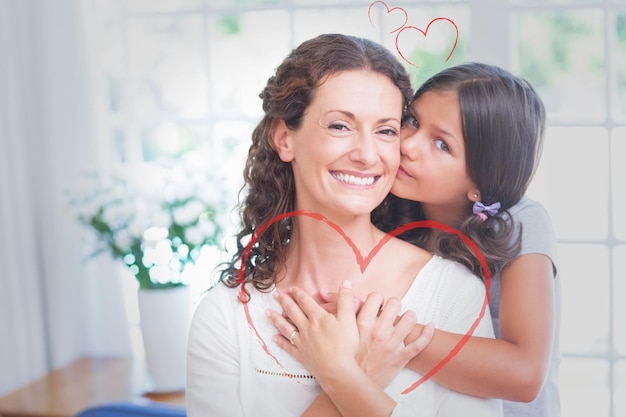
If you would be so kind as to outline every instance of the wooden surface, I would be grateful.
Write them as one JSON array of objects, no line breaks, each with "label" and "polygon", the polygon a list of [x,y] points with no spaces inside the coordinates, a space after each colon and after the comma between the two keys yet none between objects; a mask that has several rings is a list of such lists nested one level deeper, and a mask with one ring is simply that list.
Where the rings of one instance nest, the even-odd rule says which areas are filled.
[{"label": "wooden surface", "polygon": [[55,371],[25,387],[0,398],[0,417],[72,417],[78,412],[88,407],[116,401],[142,403],[161,402],[184,406],[184,392],[166,393],[151,393],[146,391],[149,387],[149,380],[144,368],[127,358],[83,358],[64,368]]}]

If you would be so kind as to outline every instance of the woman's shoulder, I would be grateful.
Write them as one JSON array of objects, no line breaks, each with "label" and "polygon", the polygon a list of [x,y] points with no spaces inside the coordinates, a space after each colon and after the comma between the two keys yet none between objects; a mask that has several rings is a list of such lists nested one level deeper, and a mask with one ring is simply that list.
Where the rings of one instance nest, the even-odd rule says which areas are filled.
[{"label": "woman's shoulder", "polygon": [[433,255],[420,272],[416,278],[416,281],[422,281],[423,285],[429,282],[435,292],[444,299],[455,299],[459,297],[467,297],[472,298],[478,296],[482,296],[485,292],[486,287],[482,279],[473,273],[464,265],[458,262],[444,258],[438,255]]},{"label": "woman's shoulder", "polygon": [[486,292],[486,282],[476,275],[466,266],[458,262],[440,257],[435,255],[430,263],[438,270],[439,279],[444,282],[444,287],[441,294],[452,303],[459,303],[459,300],[465,300],[468,304],[476,303],[483,298]]},{"label": "woman's shoulder", "polygon": [[482,285],[482,279],[476,275],[466,266],[454,260],[444,258],[439,255],[433,255],[432,258],[427,265],[429,269],[426,271],[430,274],[437,274],[448,277],[451,279],[461,281],[469,281],[469,283]]},{"label": "woman's shoulder", "polygon": [[430,260],[432,256],[432,253],[421,247],[396,237],[391,237],[387,245],[389,248],[388,250],[392,251],[394,255],[393,258],[399,260],[401,256],[411,260],[420,260],[423,265]]},{"label": "woman's shoulder", "polygon": [[[403,304],[411,307],[418,315],[418,320],[423,320],[431,322],[438,328],[454,332],[464,333],[474,321],[483,316],[488,317],[490,313],[487,303],[487,289],[485,283],[465,266],[457,262],[434,255],[416,278],[416,282]],[[490,320],[481,320],[475,334],[489,337],[493,337],[493,332]]]},{"label": "woman's shoulder", "polygon": [[[376,257],[380,257],[382,262],[385,264],[385,268],[394,270],[413,271],[411,279],[415,277],[415,272],[420,270],[431,260],[432,253],[418,246],[390,235],[385,235],[378,244],[379,253],[375,253]],[[378,250],[374,247],[374,251]]]},{"label": "woman's shoulder", "polygon": [[194,313],[194,317],[197,318],[224,317],[230,315],[234,311],[233,304],[238,301],[238,289],[228,287],[221,281],[215,284],[210,288],[202,293],[195,304]]}]

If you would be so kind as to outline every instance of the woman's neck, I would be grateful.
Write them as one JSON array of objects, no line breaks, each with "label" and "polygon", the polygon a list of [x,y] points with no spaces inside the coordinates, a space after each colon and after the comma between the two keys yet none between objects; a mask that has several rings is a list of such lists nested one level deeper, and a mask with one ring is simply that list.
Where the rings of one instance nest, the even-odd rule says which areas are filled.
[{"label": "woman's neck", "polygon": [[294,219],[293,233],[284,268],[278,275],[282,277],[277,284],[279,290],[284,290],[293,285],[301,287],[310,294],[317,298],[320,289],[335,291],[343,280],[352,279],[363,275],[359,265],[357,251],[364,257],[375,247],[383,235],[370,221],[369,216],[336,223],[304,216],[299,216]]}]

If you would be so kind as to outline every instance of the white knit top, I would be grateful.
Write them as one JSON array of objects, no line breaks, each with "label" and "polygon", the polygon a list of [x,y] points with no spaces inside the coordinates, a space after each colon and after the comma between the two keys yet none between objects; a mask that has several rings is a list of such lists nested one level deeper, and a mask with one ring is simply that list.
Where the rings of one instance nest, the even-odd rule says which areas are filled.
[{"label": "white knit top", "polygon": [[[202,298],[197,307],[192,321],[188,350],[188,364],[187,408],[189,417],[264,417],[300,416],[320,392],[320,386],[308,371],[298,362],[272,342],[272,336],[278,332],[265,315],[267,308],[282,311],[271,293],[261,293],[251,288],[251,301],[245,306],[238,301],[238,289],[231,289],[220,283]],[[483,283],[466,268],[457,263],[434,256],[420,271],[402,300],[403,310],[414,309],[419,323],[432,322],[437,328],[465,335],[475,323],[474,335],[493,337],[493,331]],[[493,417],[501,416],[501,401],[468,396],[445,388],[429,379],[406,394],[401,393],[418,381],[422,375],[404,368],[385,391],[398,402],[392,416],[430,417],[435,416]]]}]

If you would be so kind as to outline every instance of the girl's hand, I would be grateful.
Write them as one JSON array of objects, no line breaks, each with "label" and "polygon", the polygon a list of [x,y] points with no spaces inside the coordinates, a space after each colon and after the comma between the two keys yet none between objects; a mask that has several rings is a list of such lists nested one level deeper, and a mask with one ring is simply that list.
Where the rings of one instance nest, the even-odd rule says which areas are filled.
[{"label": "girl's hand", "polygon": [[385,302],[380,294],[371,293],[364,302],[357,316],[357,322],[360,338],[360,347],[357,357],[357,362],[370,378],[381,387],[386,387],[397,374],[410,360],[424,349],[432,339],[434,332],[432,324],[426,325],[420,333],[416,333],[416,316],[412,310],[408,310],[400,316],[397,316],[401,308],[401,301],[394,297]]},{"label": "girl's hand", "polygon": [[[336,314],[337,310],[337,300],[338,292],[330,292],[323,289],[318,292],[322,301],[320,304],[328,313]],[[355,313],[358,313],[363,303],[363,299],[354,298],[354,307]]]}]

